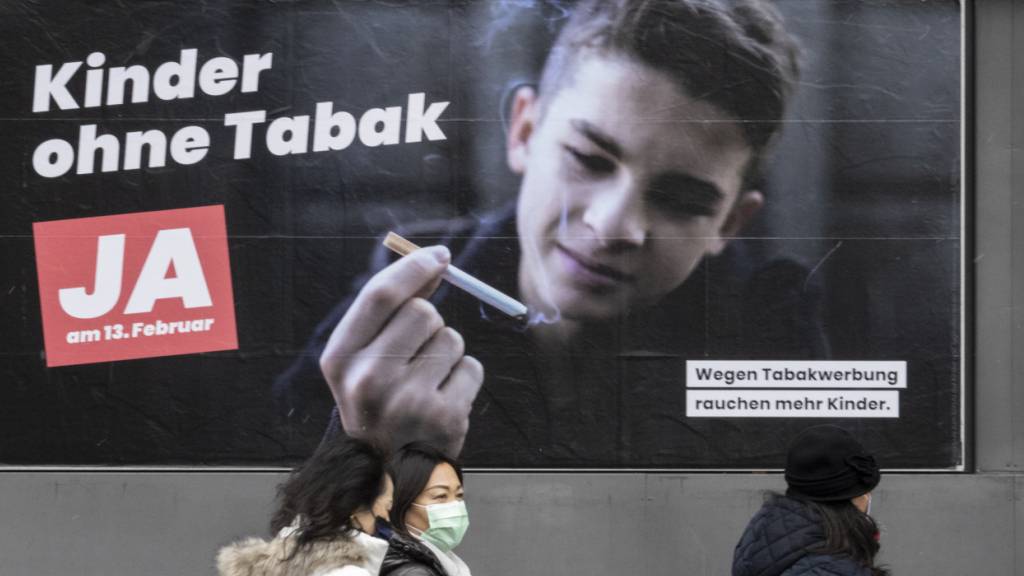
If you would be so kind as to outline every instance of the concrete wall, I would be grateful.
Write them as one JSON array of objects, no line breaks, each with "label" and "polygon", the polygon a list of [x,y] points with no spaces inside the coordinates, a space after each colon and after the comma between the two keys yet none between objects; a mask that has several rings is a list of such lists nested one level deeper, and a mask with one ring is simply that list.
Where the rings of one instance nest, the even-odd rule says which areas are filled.
[{"label": "concrete wall", "polygon": [[[479,474],[467,478],[472,527],[459,551],[477,575],[728,575],[732,548],[766,490],[781,488],[779,475],[658,474],[535,475]],[[273,489],[283,474],[193,473],[19,473],[0,475],[0,575],[193,575],[214,573],[213,560],[217,547],[243,535],[265,533]],[[887,475],[873,500],[873,509],[883,526],[884,559],[898,575],[1023,575],[1024,550],[1016,527],[1024,526],[1024,478],[1012,475]]]},{"label": "concrete wall", "polygon": [[[972,460],[975,474],[886,475],[873,506],[883,528],[884,559],[897,574],[983,574],[1024,576],[1024,354],[1017,360],[1024,334],[1024,246],[1020,239],[1024,225],[1024,89],[1024,4],[1005,0],[975,2],[975,134],[969,134],[968,162],[974,161],[976,201],[971,214],[978,224],[967,262],[975,261],[975,299],[967,326],[973,326],[975,350],[968,419],[974,430]],[[477,574],[728,574],[733,544],[766,490],[783,487],[778,474],[473,474],[467,480],[474,525],[461,551]],[[281,473],[175,472],[72,472],[0,471],[0,575],[98,574],[210,574],[216,547],[242,535],[265,532],[274,486],[284,478]]]}]

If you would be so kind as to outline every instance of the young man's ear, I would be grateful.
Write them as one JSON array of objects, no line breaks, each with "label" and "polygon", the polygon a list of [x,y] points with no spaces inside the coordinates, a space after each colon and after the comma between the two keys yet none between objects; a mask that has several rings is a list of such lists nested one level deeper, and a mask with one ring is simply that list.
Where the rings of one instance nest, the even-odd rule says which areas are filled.
[{"label": "young man's ear", "polygon": [[519,86],[513,96],[510,114],[511,119],[507,136],[507,160],[509,168],[516,174],[522,174],[525,170],[528,151],[528,142],[536,125],[537,103],[536,89],[531,86]]},{"label": "young man's ear", "polygon": [[730,239],[736,236],[754,217],[764,204],[763,194],[757,190],[752,189],[741,192],[719,230],[718,238],[714,242],[710,251],[714,254],[720,253],[725,247]]}]

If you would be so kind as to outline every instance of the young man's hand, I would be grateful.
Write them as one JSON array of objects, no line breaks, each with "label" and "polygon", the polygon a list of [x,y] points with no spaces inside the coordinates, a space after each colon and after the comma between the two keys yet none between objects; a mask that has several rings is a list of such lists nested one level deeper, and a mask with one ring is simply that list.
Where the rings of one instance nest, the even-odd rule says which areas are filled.
[{"label": "young man's hand", "polygon": [[384,448],[396,448],[412,441],[428,441],[455,458],[461,450],[468,428],[471,405],[483,381],[483,368],[477,360],[464,354],[464,341],[459,333],[446,326],[436,308],[425,299],[435,290],[450,259],[449,251],[441,245],[418,250],[402,258],[373,276],[362,289],[331,335],[320,358],[320,366],[335,400],[344,430],[351,436],[366,439]]}]

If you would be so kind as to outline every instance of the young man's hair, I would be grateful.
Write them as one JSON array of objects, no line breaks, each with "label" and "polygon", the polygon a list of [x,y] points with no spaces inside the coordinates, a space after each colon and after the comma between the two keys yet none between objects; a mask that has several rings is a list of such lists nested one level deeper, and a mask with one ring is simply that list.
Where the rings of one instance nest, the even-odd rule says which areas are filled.
[{"label": "young man's hair", "polygon": [[690,98],[712,104],[738,120],[753,154],[745,178],[744,187],[752,186],[759,177],[762,157],[779,128],[799,73],[797,43],[784,29],[780,15],[766,0],[581,0],[556,40],[541,75],[539,93],[542,103],[573,77],[574,69],[588,52],[601,56],[625,55],[669,75]]}]

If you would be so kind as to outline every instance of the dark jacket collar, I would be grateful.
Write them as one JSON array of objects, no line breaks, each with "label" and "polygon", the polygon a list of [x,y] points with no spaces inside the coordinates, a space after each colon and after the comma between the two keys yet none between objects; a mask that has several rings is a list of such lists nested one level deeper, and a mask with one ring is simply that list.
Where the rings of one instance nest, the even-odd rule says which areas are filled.
[{"label": "dark jacket collar", "polygon": [[814,511],[798,501],[783,497],[775,497],[764,504],[751,520],[734,551],[733,576],[797,576],[803,574],[832,574],[846,576],[870,575],[870,569],[859,565],[846,556],[832,556],[814,553],[825,544],[825,537],[820,518]]},{"label": "dark jacket collar", "polygon": [[411,565],[420,566],[428,570],[435,576],[447,576],[446,571],[432,551],[414,538],[395,531],[389,541],[389,547],[381,568],[380,576],[386,576]]}]

